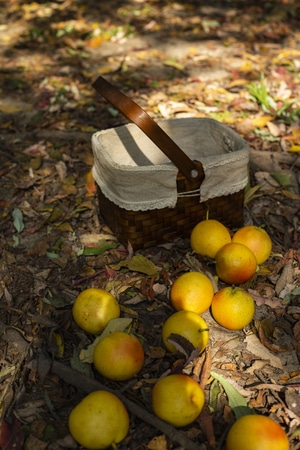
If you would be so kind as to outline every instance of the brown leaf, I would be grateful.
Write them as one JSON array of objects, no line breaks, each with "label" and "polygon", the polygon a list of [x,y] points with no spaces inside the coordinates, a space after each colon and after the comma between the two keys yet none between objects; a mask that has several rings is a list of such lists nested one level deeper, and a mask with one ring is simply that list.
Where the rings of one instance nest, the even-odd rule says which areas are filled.
[{"label": "brown leaf", "polygon": [[167,450],[167,440],[165,435],[162,435],[160,436],[155,437],[148,443],[147,448],[149,450]]},{"label": "brown leaf", "polygon": [[247,350],[260,359],[269,361],[269,364],[272,366],[280,369],[283,370],[282,362],[281,362],[280,358],[279,358],[271,353],[259,340],[254,334],[250,334],[246,336],[245,341],[247,346]]},{"label": "brown leaf", "polygon": [[267,318],[266,318],[261,321],[255,321],[255,324],[258,331],[259,338],[263,345],[272,351],[277,352],[285,352],[289,350],[290,349],[286,346],[279,345],[274,342],[275,329],[271,320]]},{"label": "brown leaf", "polygon": [[203,353],[204,363],[199,357],[196,361],[194,372],[197,370],[199,374],[198,364],[197,363],[201,364],[200,371],[201,369],[201,373],[199,378],[199,382],[200,386],[204,389],[208,381],[212,367],[212,357],[210,348],[206,348],[206,352]]},{"label": "brown leaf", "polygon": [[92,172],[93,171],[89,171],[86,176],[86,195],[89,196],[94,196],[96,192],[96,184],[93,177]]},{"label": "brown leaf", "polygon": [[149,346],[148,351],[149,354],[151,358],[155,359],[159,359],[165,356],[166,350],[161,347],[157,347]]},{"label": "brown leaf", "polygon": [[281,301],[277,298],[276,297],[271,295],[272,294],[270,291],[270,295],[269,297],[265,296],[261,296],[257,291],[252,289],[248,289],[248,291],[252,296],[257,306],[259,306],[266,305],[272,308],[277,309],[284,308]]},{"label": "brown leaf", "polygon": [[34,435],[30,434],[28,438],[26,440],[26,450],[45,450],[48,445],[48,443],[41,440],[35,437]]},{"label": "brown leaf", "polygon": [[270,132],[273,136],[278,137],[280,134],[280,130],[278,126],[272,122],[268,122],[267,125],[268,128]]},{"label": "brown leaf", "polygon": [[277,281],[275,288],[276,295],[280,295],[280,294],[287,284],[291,284],[293,281],[293,265],[291,260],[289,260],[285,265],[279,278]]},{"label": "brown leaf", "polygon": [[39,240],[37,239],[33,247],[27,250],[29,256],[42,256],[46,255],[47,250],[49,246],[48,239],[48,237],[44,238]]},{"label": "brown leaf", "polygon": [[265,406],[267,401],[267,394],[266,390],[259,390],[257,394],[256,398],[251,400],[251,406],[254,408],[260,408]]},{"label": "brown leaf", "polygon": [[300,399],[299,392],[292,388],[287,388],[287,390],[285,392],[285,400],[289,409],[293,412],[299,417],[300,415]]},{"label": "brown leaf", "polygon": [[214,432],[213,419],[213,415],[209,412],[208,407],[205,407],[202,411],[197,421],[203,430],[211,448],[215,448],[216,445],[216,441]]},{"label": "brown leaf", "polygon": [[297,341],[300,341],[300,320],[298,320],[294,326],[293,330],[294,336]]}]

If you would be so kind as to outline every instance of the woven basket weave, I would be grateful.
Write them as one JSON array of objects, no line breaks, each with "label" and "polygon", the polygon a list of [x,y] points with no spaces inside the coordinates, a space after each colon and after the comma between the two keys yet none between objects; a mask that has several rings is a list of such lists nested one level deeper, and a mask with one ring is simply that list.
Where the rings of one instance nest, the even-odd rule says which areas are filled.
[{"label": "woven basket weave", "polygon": [[[173,153],[170,157],[170,149],[162,148],[161,139],[157,139],[151,128],[151,132],[142,124],[136,120],[137,112],[127,109],[133,105],[140,115],[145,112],[101,77],[93,84],[97,91],[106,98],[142,130],[154,142],[159,143],[161,149],[171,159],[178,169],[176,180],[176,185],[178,196],[175,206],[154,209],[132,210],[121,206],[111,199],[101,188],[101,168],[97,167],[96,181],[100,179],[97,183],[97,191],[99,206],[99,212],[101,217],[120,241],[126,245],[129,241],[134,249],[147,248],[165,242],[173,240],[179,236],[188,237],[196,224],[208,216],[212,219],[217,219],[229,227],[233,228],[242,226],[243,220],[244,188],[240,189],[232,194],[217,196],[200,202],[200,194],[191,196],[185,194],[199,191],[205,175],[201,161],[193,161],[193,171],[197,173],[191,176],[191,167],[182,169],[179,156],[179,162],[173,160]],[[95,139],[101,140],[101,131],[93,136],[92,143],[95,159],[99,150],[99,145],[95,145]],[[120,94],[126,101],[126,109],[120,102]],[[239,136],[238,147],[243,143],[243,149],[248,148]],[[125,176],[130,177],[130,167],[125,167]],[[109,135],[110,130],[105,130],[105,140]],[[183,160],[182,165],[189,165],[189,161]],[[116,179],[111,179],[112,184],[118,183]],[[170,140],[173,144],[172,152],[174,152],[174,141]],[[211,119],[192,119],[200,121]],[[231,138],[234,132],[229,130]],[[136,186],[137,193],[140,186]],[[201,153],[198,158],[201,160]],[[178,152],[183,152],[179,148]],[[94,165],[94,175],[96,170]],[[111,93],[115,94],[113,98]]]},{"label": "woven basket weave", "polygon": [[205,203],[200,204],[197,198],[180,198],[175,208],[166,208],[158,210],[151,210],[138,212],[134,211],[129,211],[116,205],[107,198],[98,186],[98,196],[100,216],[114,233],[119,240],[126,245],[129,241],[134,249],[147,248],[165,242],[174,240],[177,236],[189,237],[194,226],[200,221],[205,219],[207,211],[209,211],[209,218],[218,220],[230,227],[240,227],[243,223],[243,213],[244,191],[242,190],[237,193],[222,197],[217,197]]}]

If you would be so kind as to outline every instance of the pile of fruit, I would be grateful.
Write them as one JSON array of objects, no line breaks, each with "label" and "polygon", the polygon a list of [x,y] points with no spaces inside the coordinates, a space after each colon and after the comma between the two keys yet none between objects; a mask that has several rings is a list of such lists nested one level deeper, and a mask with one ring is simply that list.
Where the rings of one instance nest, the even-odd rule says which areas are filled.
[{"label": "pile of fruit", "polygon": [[[249,281],[271,254],[272,244],[270,237],[263,229],[253,226],[246,226],[240,229],[232,236],[227,228],[220,222],[208,219],[197,224],[191,233],[190,244],[193,251],[201,256],[210,258],[215,264],[216,278],[197,271],[187,272],[179,276],[172,285],[169,293],[170,301],[175,311],[164,323],[161,330],[164,346],[171,353],[179,352],[178,338],[189,343],[198,355],[203,352],[209,341],[209,328],[201,314],[210,309],[212,317],[220,325],[230,330],[240,330],[249,325],[254,316],[255,310],[254,300],[244,287],[236,286]],[[102,390],[94,392],[86,396],[72,411],[69,417],[69,429],[74,439],[83,446],[89,449],[102,449],[115,446],[125,438],[129,430],[129,415],[124,405],[115,394]],[[177,427],[182,427],[190,424],[197,419],[203,408],[205,401],[204,391],[194,379],[187,375],[179,373],[162,376],[154,385],[151,394],[152,411],[159,418]],[[129,331],[116,331],[103,335],[94,347],[93,358],[94,367],[101,375],[109,380],[122,381],[130,380],[140,372],[144,364],[144,350],[141,340]],[[259,415],[246,415],[237,420],[228,433],[226,443],[226,450],[265,450],[271,448],[289,450],[288,436],[279,425],[270,418]],[[80,293],[74,303],[72,311],[74,320],[79,327],[89,333],[96,335],[102,334],[110,320],[120,317],[120,307],[114,296],[105,290],[94,288],[89,288]],[[216,289],[219,279],[223,284],[220,289]],[[246,435],[255,437],[245,440]]]}]

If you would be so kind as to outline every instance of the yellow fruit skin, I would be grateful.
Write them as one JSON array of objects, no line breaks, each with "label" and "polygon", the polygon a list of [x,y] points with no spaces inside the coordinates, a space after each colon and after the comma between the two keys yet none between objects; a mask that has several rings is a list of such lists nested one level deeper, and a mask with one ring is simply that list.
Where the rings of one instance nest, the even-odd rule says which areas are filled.
[{"label": "yellow fruit skin", "polygon": [[188,376],[181,374],[174,374],[163,377],[157,381],[152,390],[152,394],[151,398],[153,411],[156,416],[177,427],[182,427],[190,424],[197,418],[203,409],[204,401],[204,392],[197,382]]},{"label": "yellow fruit skin", "polygon": [[216,255],[215,259],[216,265],[216,272],[220,279],[229,284],[240,284],[245,282],[251,278],[255,274],[257,267],[256,257],[250,249],[244,245],[236,242],[232,242],[227,244],[220,249]]},{"label": "yellow fruit skin", "polygon": [[105,449],[122,441],[128,433],[129,427],[129,415],[124,405],[114,394],[104,391],[95,391],[88,395],[71,411],[68,422],[70,432],[73,437],[79,444],[88,449],[95,450]]},{"label": "yellow fruit skin", "polygon": [[172,305],[177,311],[182,310],[191,311],[200,314],[207,310],[210,307],[214,293],[213,284],[207,276],[199,272],[192,271],[192,272],[185,273],[177,278],[173,284],[170,291],[170,297]]},{"label": "yellow fruit skin", "polygon": [[79,327],[85,331],[92,334],[100,334],[104,329],[109,321],[114,318],[118,318],[120,315],[120,308],[118,303],[112,294],[104,290],[96,288],[88,288],[80,293],[77,297],[73,305],[72,312],[74,320]]},{"label": "yellow fruit skin", "polygon": [[113,332],[99,341],[94,350],[94,354],[93,358],[95,367],[99,373],[109,379],[117,381],[123,381],[128,380],[135,376],[142,368],[144,363],[144,352],[142,344],[136,336],[123,332]]},{"label": "yellow fruit skin", "polygon": [[217,322],[224,327],[231,330],[241,330],[250,323],[253,318],[255,311],[255,304],[252,296],[240,287],[230,287],[228,286],[218,291],[215,295],[212,302],[211,309],[212,315]]},{"label": "yellow fruit skin", "polygon": [[237,231],[233,236],[232,241],[240,243],[246,245],[254,254],[257,260],[257,264],[259,265],[265,262],[269,257],[271,253],[272,249],[272,243],[271,239],[265,230],[259,227],[255,226],[245,226]]},{"label": "yellow fruit skin", "polygon": [[238,419],[231,427],[227,436],[226,443],[226,450],[289,450],[289,443],[287,435],[280,425],[268,417],[259,415],[246,415]]},{"label": "yellow fruit skin", "polygon": [[209,339],[209,333],[207,324],[203,318],[197,314],[193,312],[189,311],[178,311],[169,317],[165,322],[162,327],[162,337],[165,347],[172,353],[176,353],[177,351],[174,345],[167,341],[170,336],[171,338],[171,334],[177,334],[184,337],[186,339],[195,347],[193,348],[199,348],[199,354],[205,349]]},{"label": "yellow fruit skin", "polygon": [[229,232],[227,228],[220,222],[216,220],[212,219],[207,219],[209,220],[204,220],[198,223],[191,232],[190,241],[191,248],[200,255],[207,256],[214,259],[216,254],[221,247],[226,244],[231,242],[231,237]]}]

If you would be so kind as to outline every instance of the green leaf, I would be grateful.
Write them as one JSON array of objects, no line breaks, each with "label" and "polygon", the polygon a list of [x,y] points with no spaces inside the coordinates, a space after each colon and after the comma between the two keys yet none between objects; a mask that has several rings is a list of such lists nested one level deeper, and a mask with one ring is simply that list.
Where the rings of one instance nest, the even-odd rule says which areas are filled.
[{"label": "green leaf", "polygon": [[45,296],[44,296],[43,300],[44,302],[53,306],[58,309],[63,308],[70,305],[70,303],[68,299],[63,297],[63,296],[52,294],[49,290]]},{"label": "green leaf", "polygon": [[87,364],[80,359],[76,348],[75,350],[74,348],[73,355],[70,360],[70,364],[72,368],[73,369],[83,374],[92,378],[93,378],[93,374],[91,368],[92,367],[88,364]]},{"label": "green leaf", "polygon": [[213,412],[217,411],[218,401],[219,396],[221,392],[221,390],[219,382],[216,380],[215,380],[211,383],[209,393],[209,405],[211,412]]},{"label": "green leaf", "polygon": [[143,273],[147,275],[153,275],[157,273],[157,269],[153,262],[151,261],[147,258],[141,255],[134,255],[128,262],[128,267],[131,271],[135,271]]},{"label": "green leaf", "polygon": [[123,331],[130,326],[132,322],[132,318],[116,318],[110,320],[100,336],[101,339],[112,332]]},{"label": "green leaf", "polygon": [[[119,244],[115,243],[110,243],[103,239],[97,245],[97,247],[85,247],[81,253],[80,251],[80,255],[82,254],[85,256],[97,256],[102,254],[108,250],[110,249],[117,248]],[[79,256],[79,254],[76,255]]]},{"label": "green leaf", "polygon": [[164,61],[164,65],[172,67],[180,71],[184,71],[185,69],[184,65],[178,62],[172,58]]},{"label": "green leaf", "polygon": [[12,236],[14,243],[13,241],[12,247],[15,248],[20,244],[20,240],[18,236],[14,235],[13,234],[13,238]]},{"label": "green leaf", "polygon": [[119,113],[120,112],[116,109],[112,107],[110,107],[109,106],[108,111],[113,117],[117,117]]},{"label": "green leaf", "polygon": [[51,252],[48,251],[46,254],[47,257],[51,259],[58,259],[59,257],[59,255],[57,253]]},{"label": "green leaf", "polygon": [[284,173],[279,172],[277,173],[272,173],[270,174],[282,187],[286,187],[291,186],[291,175],[290,173],[282,172]]},{"label": "green leaf", "polygon": [[257,193],[260,189],[263,186],[261,185],[256,185],[247,189],[246,189],[245,193],[244,204],[246,205],[252,200],[261,196],[262,194]]},{"label": "green leaf", "polygon": [[300,287],[297,287],[290,292],[284,297],[284,304],[288,304],[292,299],[294,297],[300,296]]},{"label": "green leaf", "polygon": [[244,398],[233,386],[229,381],[219,374],[215,373],[216,372],[211,372],[211,374],[222,386],[228,398],[229,405],[232,409],[235,415],[236,419],[237,419],[245,415],[255,414],[254,410],[249,407],[247,402]]},{"label": "green leaf", "polygon": [[291,293],[292,295],[296,296],[300,296],[300,287],[296,287]]},{"label": "green leaf", "polygon": [[23,215],[22,211],[18,208],[14,208],[13,213],[12,211],[12,216],[14,220],[13,222],[14,226],[18,233],[21,233],[24,229]]}]

